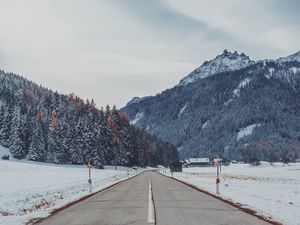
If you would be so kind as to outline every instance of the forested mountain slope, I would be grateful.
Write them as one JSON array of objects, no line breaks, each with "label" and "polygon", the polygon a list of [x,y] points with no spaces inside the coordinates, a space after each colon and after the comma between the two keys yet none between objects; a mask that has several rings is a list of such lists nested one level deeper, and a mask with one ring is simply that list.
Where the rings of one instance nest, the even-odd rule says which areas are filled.
[{"label": "forested mountain slope", "polygon": [[84,101],[73,94],[66,96],[40,86],[17,75],[0,71],[0,144],[9,148],[13,156],[18,159],[25,159],[44,162],[66,164],[64,163],[83,164],[90,160],[93,162],[94,166],[100,168],[105,164],[115,164],[127,166],[141,166],[162,164],[166,165],[172,160],[178,157],[177,150],[172,144],[162,141],[154,135],[150,135],[140,129],[134,128],[129,122],[125,114],[120,112],[114,107],[111,110],[108,105],[105,110],[101,109],[97,109],[93,101]]},{"label": "forested mountain slope", "polygon": [[[199,67],[181,81],[178,85],[155,96],[145,98],[127,105],[121,110],[127,114],[132,123],[175,144],[178,148],[182,158],[204,156],[211,157],[217,154],[223,158],[243,160],[248,162],[258,160],[281,161],[292,161],[300,156],[300,52],[277,60],[266,60],[254,62],[243,54],[225,52]],[[239,64],[237,60],[242,60]]]}]

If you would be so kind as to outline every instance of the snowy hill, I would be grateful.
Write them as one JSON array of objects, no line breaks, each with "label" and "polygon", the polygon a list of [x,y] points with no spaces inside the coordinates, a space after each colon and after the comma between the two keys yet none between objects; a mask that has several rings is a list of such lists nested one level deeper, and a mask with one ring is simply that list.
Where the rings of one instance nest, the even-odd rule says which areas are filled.
[{"label": "snowy hill", "polygon": [[256,160],[285,161],[291,161],[300,156],[300,95],[300,62],[296,60],[299,52],[281,61],[275,60],[252,61],[242,54],[225,52],[209,62],[205,63],[182,80],[181,84],[162,92],[158,95],[120,109],[127,114],[129,118],[134,124],[175,144],[179,150],[181,157],[211,157],[215,154],[221,155],[225,158],[243,160],[248,162]]},{"label": "snowy hill", "polygon": [[254,63],[254,61],[250,60],[250,58],[243,53],[239,54],[235,51],[234,53],[229,52],[226,50],[224,50],[223,54],[217,56],[213,59],[209,61],[204,62],[201,66],[197,68],[187,76],[180,81],[179,85],[184,85],[197,81],[198,79],[202,79],[212,75],[217,74],[223,72],[237,70],[245,67],[250,65]]}]

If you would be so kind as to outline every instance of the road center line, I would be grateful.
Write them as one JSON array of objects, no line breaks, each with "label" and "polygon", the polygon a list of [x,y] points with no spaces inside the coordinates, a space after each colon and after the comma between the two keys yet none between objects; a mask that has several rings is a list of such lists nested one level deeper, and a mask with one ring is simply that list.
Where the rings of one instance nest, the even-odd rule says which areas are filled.
[{"label": "road center line", "polygon": [[154,204],[153,200],[152,191],[152,187],[150,179],[149,182],[149,189],[148,204],[148,223],[154,224],[155,222]]}]

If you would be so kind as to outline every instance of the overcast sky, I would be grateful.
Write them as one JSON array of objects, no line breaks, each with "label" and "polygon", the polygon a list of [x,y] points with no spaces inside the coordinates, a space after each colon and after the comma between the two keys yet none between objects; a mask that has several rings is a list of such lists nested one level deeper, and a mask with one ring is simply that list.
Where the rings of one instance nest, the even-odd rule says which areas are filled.
[{"label": "overcast sky", "polygon": [[0,0],[0,68],[8,72],[17,73],[31,80],[64,94],[73,92],[84,99],[93,97],[99,107],[109,104],[121,107],[134,96],[154,95],[177,84],[180,80],[205,60],[210,59],[223,52],[225,48],[232,51],[244,52],[253,59],[276,58],[294,53],[300,49],[300,1],[294,0],[159,0]]}]

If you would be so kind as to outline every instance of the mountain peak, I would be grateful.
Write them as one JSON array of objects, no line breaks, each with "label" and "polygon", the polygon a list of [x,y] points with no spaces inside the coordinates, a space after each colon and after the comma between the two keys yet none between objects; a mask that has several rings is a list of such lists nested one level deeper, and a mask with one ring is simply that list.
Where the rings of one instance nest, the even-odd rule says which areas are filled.
[{"label": "mountain peak", "polygon": [[254,61],[250,60],[249,56],[248,56],[243,53],[239,54],[237,51],[231,52],[226,49],[225,49],[222,54],[218,55],[213,59],[209,61],[205,61],[201,66],[197,68],[193,71],[187,76],[180,81],[179,85],[185,85],[189,83],[195,82],[196,80],[205,78],[213,75],[219,73],[224,72],[231,71],[243,68],[254,63]]}]

